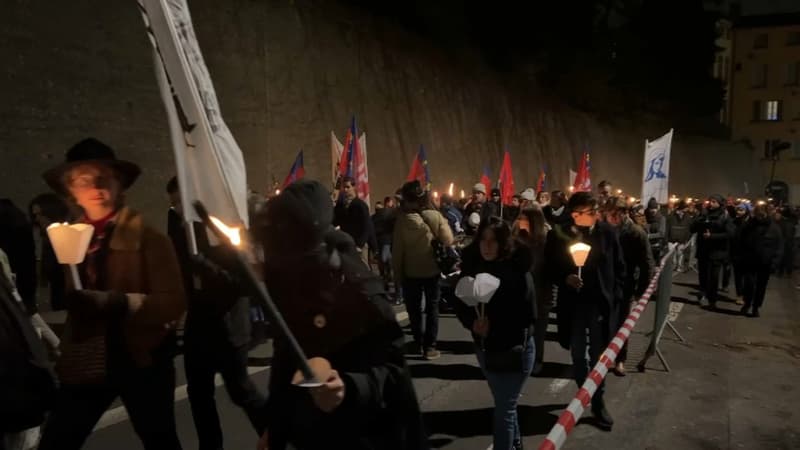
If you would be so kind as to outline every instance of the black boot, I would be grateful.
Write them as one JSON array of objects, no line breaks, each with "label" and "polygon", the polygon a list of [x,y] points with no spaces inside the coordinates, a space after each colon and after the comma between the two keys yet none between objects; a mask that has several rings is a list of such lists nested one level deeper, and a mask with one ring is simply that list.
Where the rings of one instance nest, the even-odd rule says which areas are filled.
[{"label": "black boot", "polygon": [[756,318],[760,317],[759,308],[757,307],[755,307],[753,308],[752,317]]},{"label": "black boot", "polygon": [[520,439],[515,439],[512,445],[512,450],[523,450],[522,440]]},{"label": "black boot", "polygon": [[592,407],[592,412],[596,420],[597,427],[602,430],[607,431],[611,431],[614,423],[613,419],[609,413],[606,408],[603,399],[593,402]]}]

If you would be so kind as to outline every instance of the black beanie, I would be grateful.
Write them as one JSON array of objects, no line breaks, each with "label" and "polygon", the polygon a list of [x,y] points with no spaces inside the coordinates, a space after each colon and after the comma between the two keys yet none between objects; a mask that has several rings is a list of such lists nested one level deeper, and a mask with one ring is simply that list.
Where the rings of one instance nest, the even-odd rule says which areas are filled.
[{"label": "black beanie", "polygon": [[280,257],[284,258],[293,255],[305,254],[319,247],[325,235],[332,228],[333,214],[333,205],[330,192],[319,182],[311,180],[301,180],[291,184],[278,195],[269,201],[257,221],[257,235],[264,248],[266,258]]}]

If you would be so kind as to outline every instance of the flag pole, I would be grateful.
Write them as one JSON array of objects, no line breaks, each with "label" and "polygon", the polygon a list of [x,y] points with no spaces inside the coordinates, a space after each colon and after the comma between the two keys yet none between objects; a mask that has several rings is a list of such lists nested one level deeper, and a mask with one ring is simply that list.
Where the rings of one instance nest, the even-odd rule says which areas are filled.
[{"label": "flag pole", "polygon": [[236,270],[238,274],[243,275],[243,279],[255,293],[261,302],[271,321],[277,328],[279,332],[288,342],[290,352],[295,358],[304,379],[299,385],[303,387],[317,387],[322,385],[321,380],[317,379],[310,366],[307,357],[276,306],[272,300],[264,284],[259,281],[244,253],[235,247],[215,224],[211,220],[208,212],[200,201],[195,201],[193,205],[195,210],[205,225],[209,228],[219,241],[236,255]]}]

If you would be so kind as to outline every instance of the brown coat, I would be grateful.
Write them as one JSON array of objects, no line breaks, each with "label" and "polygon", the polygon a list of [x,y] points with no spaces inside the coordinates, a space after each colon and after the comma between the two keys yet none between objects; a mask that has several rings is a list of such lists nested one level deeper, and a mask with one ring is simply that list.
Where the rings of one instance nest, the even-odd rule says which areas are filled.
[{"label": "brown coat", "polygon": [[[123,338],[127,349],[137,366],[146,367],[152,363],[151,352],[161,343],[176,321],[180,319],[186,308],[186,301],[181,274],[173,246],[167,237],[144,223],[141,214],[126,207],[120,210],[111,235],[106,262],[107,286],[110,291],[126,294],[142,294],[146,296],[141,306],[136,312],[127,314],[123,321]],[[76,346],[92,336],[85,336],[86,331],[103,340],[108,323],[104,317],[97,317],[94,324],[84,318],[72,317],[68,314],[66,332],[61,346],[66,354],[71,346]],[[59,371],[66,369],[79,369],[62,367]],[[74,327],[74,332],[68,331]]]}]

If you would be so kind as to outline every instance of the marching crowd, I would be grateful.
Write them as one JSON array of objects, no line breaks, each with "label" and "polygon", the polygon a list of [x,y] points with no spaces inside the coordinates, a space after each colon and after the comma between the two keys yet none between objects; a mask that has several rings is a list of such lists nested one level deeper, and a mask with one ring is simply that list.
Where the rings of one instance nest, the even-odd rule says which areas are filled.
[{"label": "marching crowd", "polygon": [[[141,174],[138,165],[117,159],[109,146],[90,138],[69,149],[66,161],[43,174],[53,193],[35,197],[26,215],[7,200],[0,201],[0,429],[0,450],[36,449],[80,449],[104,412],[118,397],[124,403],[134,429],[146,449],[181,449],[174,418],[175,354],[183,351],[189,400],[201,450],[224,448],[214,397],[214,375],[220,373],[231,399],[246,412],[260,448],[426,449],[429,445],[405,355],[414,354],[430,360],[441,357],[437,347],[439,311],[446,303],[473,338],[476,357],[494,398],[494,449],[522,449],[516,402],[528,377],[542,373],[547,326],[551,311],[556,312],[559,345],[571,352],[575,380],[580,386],[628,313],[632,302],[644,292],[659,261],[671,251],[677,272],[698,271],[699,301],[712,310],[719,308],[720,290],[730,289],[743,314],[758,318],[771,275],[791,277],[797,240],[797,210],[784,205],[711,195],[707,200],[639,201],[621,195],[607,180],[598,184],[596,193],[524,190],[503,204],[500,191],[478,182],[469,198],[432,195],[419,181],[410,181],[371,208],[357,196],[353,179],[344,178],[335,196],[321,183],[301,179],[266,201],[253,202],[248,244],[253,262],[294,336],[272,332],[274,352],[268,391],[252,381],[246,370],[254,303],[231,263],[233,249],[210,245],[203,226],[191,229],[201,256],[191,255],[177,181],[171,180],[166,189],[171,201],[167,233],[158,231],[125,202],[125,193]],[[69,221],[88,223],[95,228],[84,262],[79,266],[80,288],[64,273],[48,240],[47,225]],[[35,327],[37,274],[49,284],[51,309],[67,311],[67,323],[59,338],[42,346],[43,326]],[[465,279],[495,280],[489,301],[480,308],[471,306],[454,288]],[[311,359],[320,385],[304,388],[290,344],[294,338]],[[613,425],[600,384],[591,404],[598,426],[609,431]],[[408,345],[391,304],[406,303],[412,338]],[[580,241],[592,247],[579,273],[567,248]],[[625,350],[619,356],[613,373],[625,376]],[[41,232],[41,255],[35,256],[33,226]]]}]

